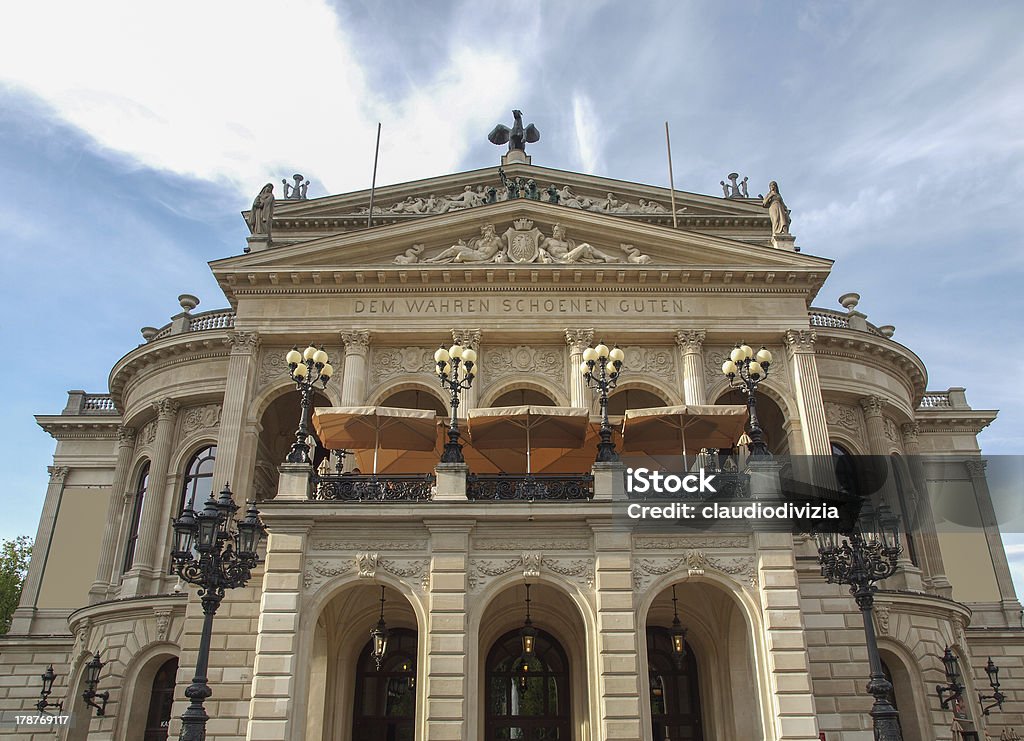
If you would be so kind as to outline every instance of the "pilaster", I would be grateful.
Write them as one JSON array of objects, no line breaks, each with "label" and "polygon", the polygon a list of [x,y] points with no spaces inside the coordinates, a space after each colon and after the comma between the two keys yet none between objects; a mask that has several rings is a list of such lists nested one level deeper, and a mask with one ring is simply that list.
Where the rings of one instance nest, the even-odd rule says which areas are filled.
[{"label": "pilaster", "polygon": [[467,582],[469,539],[474,522],[434,523],[427,521],[426,526],[431,535],[430,588],[428,622],[429,641],[425,669],[421,675],[426,677],[425,708],[426,738],[432,741],[460,741],[471,737],[467,727],[467,701],[475,701],[475,692],[471,692],[468,682],[469,665],[467,652],[466,615],[468,609]]},{"label": "pilaster", "polygon": [[[237,499],[244,501],[251,496],[252,476],[255,460],[243,459],[241,455],[243,421],[252,397],[255,378],[260,337],[256,332],[235,331],[228,335],[231,346],[219,430],[213,481],[214,490],[219,491],[226,483],[230,483]],[[285,366],[282,358],[282,373]]]},{"label": "pilaster", "polygon": [[366,396],[366,369],[367,357],[370,340],[370,331],[363,329],[355,329],[340,333],[345,352],[345,358],[343,378],[341,393],[341,402],[343,406],[359,406],[365,404]]},{"label": "pilaster", "polygon": [[1016,597],[1011,575],[989,490],[986,474],[987,460],[980,458],[970,458],[963,463],[967,469],[975,494],[990,554],[1002,604],[1009,626],[1019,625],[1020,605]]},{"label": "pilaster", "polygon": [[134,565],[125,576],[122,587],[122,598],[148,594],[148,580],[157,574],[157,548],[161,528],[164,524],[163,518],[165,499],[175,495],[169,491],[169,466],[172,449],[175,422],[180,406],[178,402],[168,397],[152,405],[157,414],[157,425],[150,470],[150,477],[146,500],[142,510]]},{"label": "pilaster", "polygon": [[583,359],[583,352],[593,341],[594,331],[591,327],[583,329],[564,329],[565,337],[569,350],[568,361],[569,365],[570,393],[570,406],[590,409],[590,394],[580,369]]},{"label": "pilaster", "polygon": [[785,342],[790,362],[791,376],[801,423],[801,436],[805,455],[830,456],[831,451],[826,420],[813,346],[817,336],[813,330],[792,329],[785,332]]},{"label": "pilaster", "polygon": [[49,481],[33,547],[33,553],[23,586],[18,607],[13,614],[9,635],[21,635],[30,633],[36,609],[36,604],[55,527],[66,479],[70,469],[65,466],[48,466]]},{"label": "pilaster", "polygon": [[[482,333],[480,329],[451,329],[453,342],[472,349],[478,353],[476,368],[479,373],[483,360],[481,349],[481,343]],[[477,407],[478,394],[476,382],[470,388],[461,392],[460,404],[458,414],[459,418],[468,419],[469,410]]]},{"label": "pilaster", "polygon": [[97,567],[96,578],[89,592],[89,603],[94,604],[107,598],[107,592],[112,582],[118,537],[123,525],[124,503],[129,484],[130,466],[134,454],[136,438],[136,429],[122,425],[118,430],[118,450],[105,524]]},{"label": "pilaster", "polygon": [[704,330],[685,330],[677,332],[676,340],[682,355],[683,382],[684,400],[686,404],[702,405],[707,403],[703,363],[702,347],[706,334]]},{"label": "pilaster", "polygon": [[597,618],[597,660],[599,728],[596,737],[607,741],[641,739],[647,736],[642,722],[641,702],[649,702],[646,676],[641,680],[639,641],[642,629],[638,626],[633,585],[630,529],[608,522],[591,522],[596,559],[595,603]]},{"label": "pilaster", "polygon": [[814,698],[810,682],[810,669],[792,535],[788,533],[762,533],[754,534],[758,554],[759,590],[771,694],[771,715],[775,724],[775,737],[781,741],[815,741],[819,739]]}]

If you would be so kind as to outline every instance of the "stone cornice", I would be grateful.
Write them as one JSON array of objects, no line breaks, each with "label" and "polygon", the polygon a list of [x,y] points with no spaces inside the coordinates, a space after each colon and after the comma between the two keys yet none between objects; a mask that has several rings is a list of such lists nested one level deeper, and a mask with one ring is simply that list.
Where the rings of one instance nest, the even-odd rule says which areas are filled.
[{"label": "stone cornice", "polygon": [[93,627],[109,621],[122,620],[127,617],[144,618],[153,616],[155,610],[171,610],[174,614],[183,615],[188,601],[188,592],[184,591],[180,594],[166,594],[109,600],[80,608],[70,613],[67,620],[73,634],[78,625],[87,619]]},{"label": "stone cornice", "polygon": [[893,340],[854,330],[815,327],[816,338],[814,349],[815,355],[855,360],[887,372],[899,371],[906,384],[914,406],[918,405],[926,390],[927,380],[927,371],[924,364],[917,355],[907,348]]},{"label": "stone cornice", "polygon": [[919,409],[915,411],[915,421],[918,425],[920,434],[939,433],[963,433],[978,434],[992,423],[997,418],[998,410],[962,410],[946,408],[940,409]]},{"label": "stone cornice", "polygon": [[121,421],[119,417],[100,419],[92,417],[53,415],[36,415],[35,419],[41,428],[57,440],[75,440],[82,439],[105,440],[118,440]]}]

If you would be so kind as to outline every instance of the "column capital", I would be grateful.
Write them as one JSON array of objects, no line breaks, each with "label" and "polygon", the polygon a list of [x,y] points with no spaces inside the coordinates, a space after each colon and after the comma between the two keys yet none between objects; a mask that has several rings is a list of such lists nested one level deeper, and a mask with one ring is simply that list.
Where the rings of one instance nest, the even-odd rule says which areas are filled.
[{"label": "column capital", "polygon": [[134,446],[137,435],[137,431],[135,428],[127,426],[119,426],[117,429],[118,445],[123,448],[127,447],[129,448]]},{"label": "column capital", "polygon": [[572,352],[580,353],[593,342],[594,332],[594,328],[568,328],[564,330],[565,339]]},{"label": "column capital", "polygon": [[180,403],[170,398],[165,398],[152,403],[152,407],[157,414],[160,420],[168,420],[173,421],[177,414],[180,408]]},{"label": "column capital", "polygon": [[881,417],[886,401],[880,397],[873,395],[859,398],[859,403],[866,417]]},{"label": "column capital", "polygon": [[971,478],[984,478],[987,465],[987,459],[979,458],[971,458],[964,461],[964,464]]},{"label": "column capital", "polygon": [[912,423],[903,423],[900,428],[904,444],[916,444],[919,442],[920,426],[916,421]]},{"label": "column capital", "polygon": [[475,350],[479,350],[482,336],[482,330],[478,328],[474,329],[452,329],[451,331],[453,342]]},{"label": "column capital", "polygon": [[365,355],[368,350],[370,339],[370,331],[363,329],[354,329],[350,331],[344,331],[340,333],[340,337],[345,349],[346,354],[358,354]]},{"label": "column capital", "polygon": [[258,332],[234,331],[228,334],[228,341],[231,347],[231,354],[252,355],[260,348],[261,338]]},{"label": "column capital", "polygon": [[685,352],[700,352],[707,333],[703,330],[681,330],[676,332],[676,344]]},{"label": "column capital", "polygon": [[49,466],[47,468],[50,483],[63,483],[65,480],[70,469],[66,466]]},{"label": "column capital", "polygon": [[791,352],[813,352],[813,346],[816,340],[816,331],[807,329],[791,329],[786,331],[784,338],[784,343]]}]

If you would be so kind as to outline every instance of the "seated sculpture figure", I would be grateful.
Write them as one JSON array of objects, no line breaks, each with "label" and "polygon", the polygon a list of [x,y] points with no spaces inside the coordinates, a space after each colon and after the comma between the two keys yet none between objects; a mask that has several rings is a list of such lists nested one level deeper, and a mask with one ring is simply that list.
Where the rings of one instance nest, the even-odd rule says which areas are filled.
[{"label": "seated sculpture figure", "polygon": [[561,224],[555,224],[552,228],[552,236],[544,239],[540,245],[539,261],[543,263],[607,263],[620,262],[621,260],[598,249],[587,243],[576,244],[566,238],[566,230]]}]

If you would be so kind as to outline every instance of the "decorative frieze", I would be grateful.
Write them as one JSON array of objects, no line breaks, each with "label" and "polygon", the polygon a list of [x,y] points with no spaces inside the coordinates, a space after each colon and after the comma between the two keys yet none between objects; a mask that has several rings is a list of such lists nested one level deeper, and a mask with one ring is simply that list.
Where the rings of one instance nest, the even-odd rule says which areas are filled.
[{"label": "decorative frieze", "polygon": [[372,382],[376,384],[401,375],[430,372],[435,369],[433,357],[434,349],[419,347],[396,348],[392,347],[374,347],[372,351],[371,369]]},{"label": "decorative frieze", "polygon": [[157,425],[156,420],[150,420],[141,430],[138,436],[138,442],[140,446],[145,447],[152,446],[156,438]]},{"label": "decorative frieze", "polygon": [[736,556],[721,556],[709,555],[702,551],[690,551],[681,556],[641,558],[634,561],[633,576],[634,590],[644,591],[656,577],[666,575],[685,568],[688,576],[702,574],[709,568],[731,576],[748,588],[757,588],[758,580],[754,555]]},{"label": "decorative frieze", "polygon": [[852,406],[836,402],[826,401],[824,405],[826,420],[830,427],[840,427],[852,431],[860,431],[860,419],[856,409]]},{"label": "decorative frieze", "polygon": [[326,580],[349,573],[355,569],[355,559],[349,559],[340,561],[312,560],[308,561],[303,579],[303,587],[308,590],[315,590]]},{"label": "decorative frieze", "polygon": [[896,424],[891,418],[886,417],[884,420],[884,432],[887,439],[895,444],[899,444],[900,440],[900,434]]},{"label": "decorative frieze", "polygon": [[312,543],[311,550],[316,551],[403,551],[411,550],[418,551],[426,551],[427,544],[425,540],[370,541],[364,540],[319,540]]},{"label": "decorative frieze", "polygon": [[544,550],[554,551],[575,550],[589,550],[591,546],[590,538],[538,539],[529,539],[479,538],[472,541],[474,550],[491,551]]},{"label": "decorative frieze", "polygon": [[492,579],[522,568],[524,579],[537,578],[545,571],[570,579],[587,588],[592,588],[594,584],[594,558],[578,559],[551,557],[546,557],[539,553],[524,553],[517,559],[497,559],[491,558],[471,559],[468,579],[470,592],[481,591]]},{"label": "decorative frieze", "polygon": [[187,408],[181,415],[181,433],[185,437],[201,430],[212,429],[219,427],[222,408],[219,403]]},{"label": "decorative frieze", "polygon": [[261,353],[257,373],[257,387],[259,388],[288,379],[288,369],[284,358],[289,349],[284,347],[275,347],[273,348],[264,348]]},{"label": "decorative frieze", "polygon": [[624,364],[631,374],[643,374],[660,378],[674,386],[676,381],[676,352],[667,347],[627,347],[623,349],[625,356]]},{"label": "decorative frieze", "polygon": [[504,346],[488,347],[482,361],[485,377],[489,381],[503,376],[527,373],[538,376],[559,379],[564,378],[564,349],[552,347],[531,347],[530,346]]},{"label": "decorative frieze", "polygon": [[745,536],[730,537],[726,536],[635,536],[634,541],[634,549],[639,550],[668,550],[677,551],[684,548],[696,549],[703,548],[750,548],[749,537]]}]

